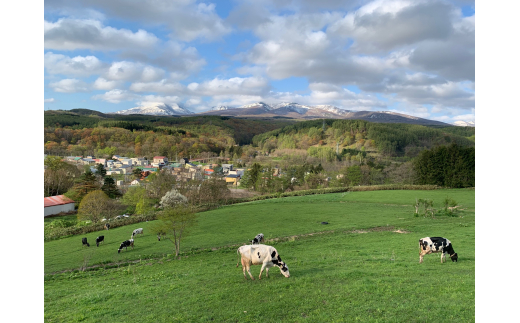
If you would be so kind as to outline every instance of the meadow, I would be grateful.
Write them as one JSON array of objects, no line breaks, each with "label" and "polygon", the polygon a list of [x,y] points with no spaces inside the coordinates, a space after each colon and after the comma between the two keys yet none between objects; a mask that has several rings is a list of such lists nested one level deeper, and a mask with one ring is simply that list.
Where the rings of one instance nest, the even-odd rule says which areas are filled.
[{"label": "meadow", "polygon": [[[432,321],[455,322],[473,322],[475,318],[475,191],[467,189],[424,191],[376,191],[339,193],[275,199],[232,205],[198,214],[198,223],[182,243],[180,260],[172,258],[173,243],[158,240],[149,230],[149,222],[52,241],[45,243],[45,322],[99,321],[180,322],[214,321],[219,322],[304,322],[428,322]],[[269,277],[253,281],[244,279],[240,265],[236,268],[238,260],[236,249],[260,232],[264,234],[268,244],[274,246],[288,266],[291,274],[290,278],[283,277],[277,268],[272,268]],[[423,264],[419,264],[418,239],[428,236],[442,236],[451,240],[459,258],[459,262],[440,264],[440,254],[427,255]],[[456,217],[440,216],[435,218],[413,217],[415,198],[432,199],[438,209],[446,195],[457,201],[461,210]],[[118,243],[129,238],[133,229],[144,227],[144,234],[135,238],[135,249],[117,253]],[[94,241],[97,235],[105,235],[106,242],[96,247]],[[80,244],[84,235],[92,245],[88,249]],[[260,266],[252,266],[252,275],[258,277]],[[99,266],[91,270],[79,271],[80,266]]]}]

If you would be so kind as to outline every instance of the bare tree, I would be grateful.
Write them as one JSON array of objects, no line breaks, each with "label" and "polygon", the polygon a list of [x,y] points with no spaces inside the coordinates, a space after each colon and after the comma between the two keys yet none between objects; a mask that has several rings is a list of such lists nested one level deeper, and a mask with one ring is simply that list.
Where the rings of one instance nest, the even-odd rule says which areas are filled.
[{"label": "bare tree", "polygon": [[178,257],[180,251],[181,239],[188,233],[187,229],[196,224],[196,215],[192,207],[185,205],[178,205],[175,207],[166,207],[158,216],[158,221],[152,225],[151,230],[155,233],[161,236],[161,238],[169,240],[175,245],[175,256]]}]

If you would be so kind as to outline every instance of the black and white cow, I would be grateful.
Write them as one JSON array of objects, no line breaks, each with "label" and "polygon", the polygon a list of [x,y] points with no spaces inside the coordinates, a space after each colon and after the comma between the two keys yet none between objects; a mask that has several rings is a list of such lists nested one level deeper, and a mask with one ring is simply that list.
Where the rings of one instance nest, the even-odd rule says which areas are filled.
[{"label": "black and white cow", "polygon": [[82,243],[84,247],[86,245],[88,248],[90,246],[88,242],[87,243],[87,238],[85,237],[86,238],[82,238]]},{"label": "black and white cow", "polygon": [[287,265],[282,261],[275,248],[271,246],[260,244],[256,245],[245,245],[238,248],[237,252],[241,257],[241,262],[243,270],[244,278],[247,279],[246,270],[253,281],[254,279],[250,271],[250,265],[262,265],[260,272],[259,279],[261,279],[262,272],[266,268],[266,277],[268,277],[269,268],[275,266],[279,267],[281,274],[288,278],[290,275]]},{"label": "black and white cow", "polygon": [[264,235],[261,233],[260,233],[256,235],[254,239],[250,241],[252,245],[257,244],[259,244],[264,241]]},{"label": "black and white cow", "polygon": [[455,252],[451,243],[448,239],[440,237],[426,237],[419,240],[420,252],[420,263],[422,263],[424,255],[432,253],[436,253],[441,252],[441,263],[446,262],[446,252],[453,262],[457,262],[459,256]]},{"label": "black and white cow", "polygon": [[140,228],[133,230],[131,237],[132,238],[133,238],[138,234],[143,234],[143,228]]},{"label": "black and white cow", "polygon": [[99,248],[99,244],[100,242],[104,242],[104,236],[98,236],[95,241],[96,241],[97,248],[98,246]]},{"label": "black and white cow", "polygon": [[109,230],[110,226],[109,222],[108,224],[107,222],[104,226],[105,229],[108,230]]},{"label": "black and white cow", "polygon": [[134,246],[134,240],[132,239],[128,240],[127,240],[121,243],[119,249],[118,248],[118,253],[120,253],[120,252],[124,247],[126,251],[127,249],[128,248],[126,247],[131,246],[133,250]]}]

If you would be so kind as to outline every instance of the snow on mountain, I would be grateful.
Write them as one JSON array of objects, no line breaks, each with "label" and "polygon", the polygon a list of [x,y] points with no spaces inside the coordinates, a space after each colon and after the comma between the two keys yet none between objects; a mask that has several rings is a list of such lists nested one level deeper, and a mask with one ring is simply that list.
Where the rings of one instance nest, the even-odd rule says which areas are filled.
[{"label": "snow on mountain", "polygon": [[135,107],[127,110],[123,110],[115,112],[117,114],[127,115],[130,114],[157,115],[163,116],[174,115],[183,115],[194,114],[190,110],[183,108],[176,104],[170,105],[159,102],[151,103],[141,107]]},{"label": "snow on mountain", "polygon": [[465,121],[454,121],[456,122],[452,123],[453,125],[458,126],[469,127],[467,126],[471,127],[475,127],[475,123],[472,121],[467,122]]},{"label": "snow on mountain", "polygon": [[266,110],[272,110],[272,107],[269,105],[265,103],[261,102],[251,103],[253,104],[244,105],[237,108],[243,109],[252,108],[263,108]]},{"label": "snow on mountain", "polygon": [[221,111],[230,109],[230,107],[221,105],[215,107],[213,107],[209,110],[212,111]]}]

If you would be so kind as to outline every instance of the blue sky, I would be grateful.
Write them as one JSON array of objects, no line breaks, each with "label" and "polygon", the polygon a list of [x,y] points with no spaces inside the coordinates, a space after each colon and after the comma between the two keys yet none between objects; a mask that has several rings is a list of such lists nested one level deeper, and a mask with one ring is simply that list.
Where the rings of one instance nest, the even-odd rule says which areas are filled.
[{"label": "blue sky", "polygon": [[235,107],[260,101],[268,103],[293,102],[308,105],[328,104],[349,110],[393,111],[446,122],[475,121],[475,6],[473,1],[400,0],[390,1],[323,0],[221,1],[82,0],[78,1],[46,0],[44,7],[44,109],[61,109],[84,108],[107,112],[163,103],[182,106],[194,112],[202,112],[220,104]]}]

